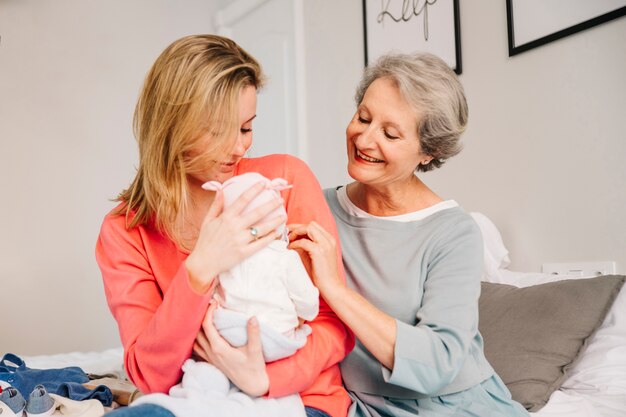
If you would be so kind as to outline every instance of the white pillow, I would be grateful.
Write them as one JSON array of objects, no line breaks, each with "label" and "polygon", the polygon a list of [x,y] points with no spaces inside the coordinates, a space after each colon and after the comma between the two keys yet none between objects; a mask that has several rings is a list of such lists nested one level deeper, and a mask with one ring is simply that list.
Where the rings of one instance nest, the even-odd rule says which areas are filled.
[{"label": "white pillow", "polygon": [[501,235],[497,228],[490,219],[483,214],[478,212],[469,213],[478,225],[481,231],[483,237],[484,251],[484,272],[485,276],[482,280],[490,282],[500,282],[499,277],[499,271],[510,264],[509,252],[504,245]]}]

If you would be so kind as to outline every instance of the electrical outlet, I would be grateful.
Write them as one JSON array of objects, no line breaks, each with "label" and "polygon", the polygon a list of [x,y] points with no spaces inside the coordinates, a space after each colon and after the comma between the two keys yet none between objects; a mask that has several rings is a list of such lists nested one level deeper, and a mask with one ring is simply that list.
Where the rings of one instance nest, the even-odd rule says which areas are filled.
[{"label": "electrical outlet", "polygon": [[543,263],[541,272],[554,275],[564,275],[582,277],[590,277],[615,274],[616,272],[616,261],[608,261],[606,262],[582,262],[560,263]]}]

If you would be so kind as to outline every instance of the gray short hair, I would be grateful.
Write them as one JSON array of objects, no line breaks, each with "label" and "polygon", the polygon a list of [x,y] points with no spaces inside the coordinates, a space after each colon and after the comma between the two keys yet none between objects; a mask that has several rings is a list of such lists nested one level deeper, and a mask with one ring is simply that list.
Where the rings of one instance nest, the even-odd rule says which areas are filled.
[{"label": "gray short hair", "polygon": [[388,78],[395,82],[404,98],[413,106],[420,119],[416,127],[422,152],[434,158],[427,164],[417,166],[417,171],[428,171],[439,167],[449,158],[459,153],[462,148],[459,140],[466,127],[468,119],[468,107],[463,88],[456,75],[444,61],[435,55],[427,53],[404,54],[390,53],[380,57],[376,62],[366,68],[355,95],[356,103],[360,105],[367,89],[378,78]]}]

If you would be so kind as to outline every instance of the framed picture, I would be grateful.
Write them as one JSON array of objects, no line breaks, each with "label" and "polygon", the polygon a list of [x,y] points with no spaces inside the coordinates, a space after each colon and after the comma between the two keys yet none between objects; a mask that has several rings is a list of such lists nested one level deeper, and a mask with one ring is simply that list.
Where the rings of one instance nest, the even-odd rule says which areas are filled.
[{"label": "framed picture", "polygon": [[581,0],[507,0],[507,16],[509,57],[581,31],[622,16],[626,15],[626,0],[595,0],[591,1]]},{"label": "framed picture", "polygon": [[405,53],[420,51],[429,52],[439,56],[458,74],[462,73],[459,12],[459,0],[363,0],[364,37],[365,49],[365,65],[374,60],[384,53],[393,51]]}]

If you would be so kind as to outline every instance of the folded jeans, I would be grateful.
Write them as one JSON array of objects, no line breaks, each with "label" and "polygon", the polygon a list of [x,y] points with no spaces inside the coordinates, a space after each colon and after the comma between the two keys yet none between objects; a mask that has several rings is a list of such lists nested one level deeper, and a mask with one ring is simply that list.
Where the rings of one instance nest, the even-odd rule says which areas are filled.
[{"label": "folded jeans", "polygon": [[16,355],[7,352],[0,361],[0,380],[4,381],[18,390],[23,396],[29,394],[38,385],[43,385],[49,393],[54,393],[75,400],[97,399],[105,406],[110,406],[113,400],[113,395],[110,389],[105,386],[98,386],[92,389],[85,388],[82,384],[89,381],[88,375],[79,367],[69,367],[57,369],[32,369],[27,367],[23,360]]}]

